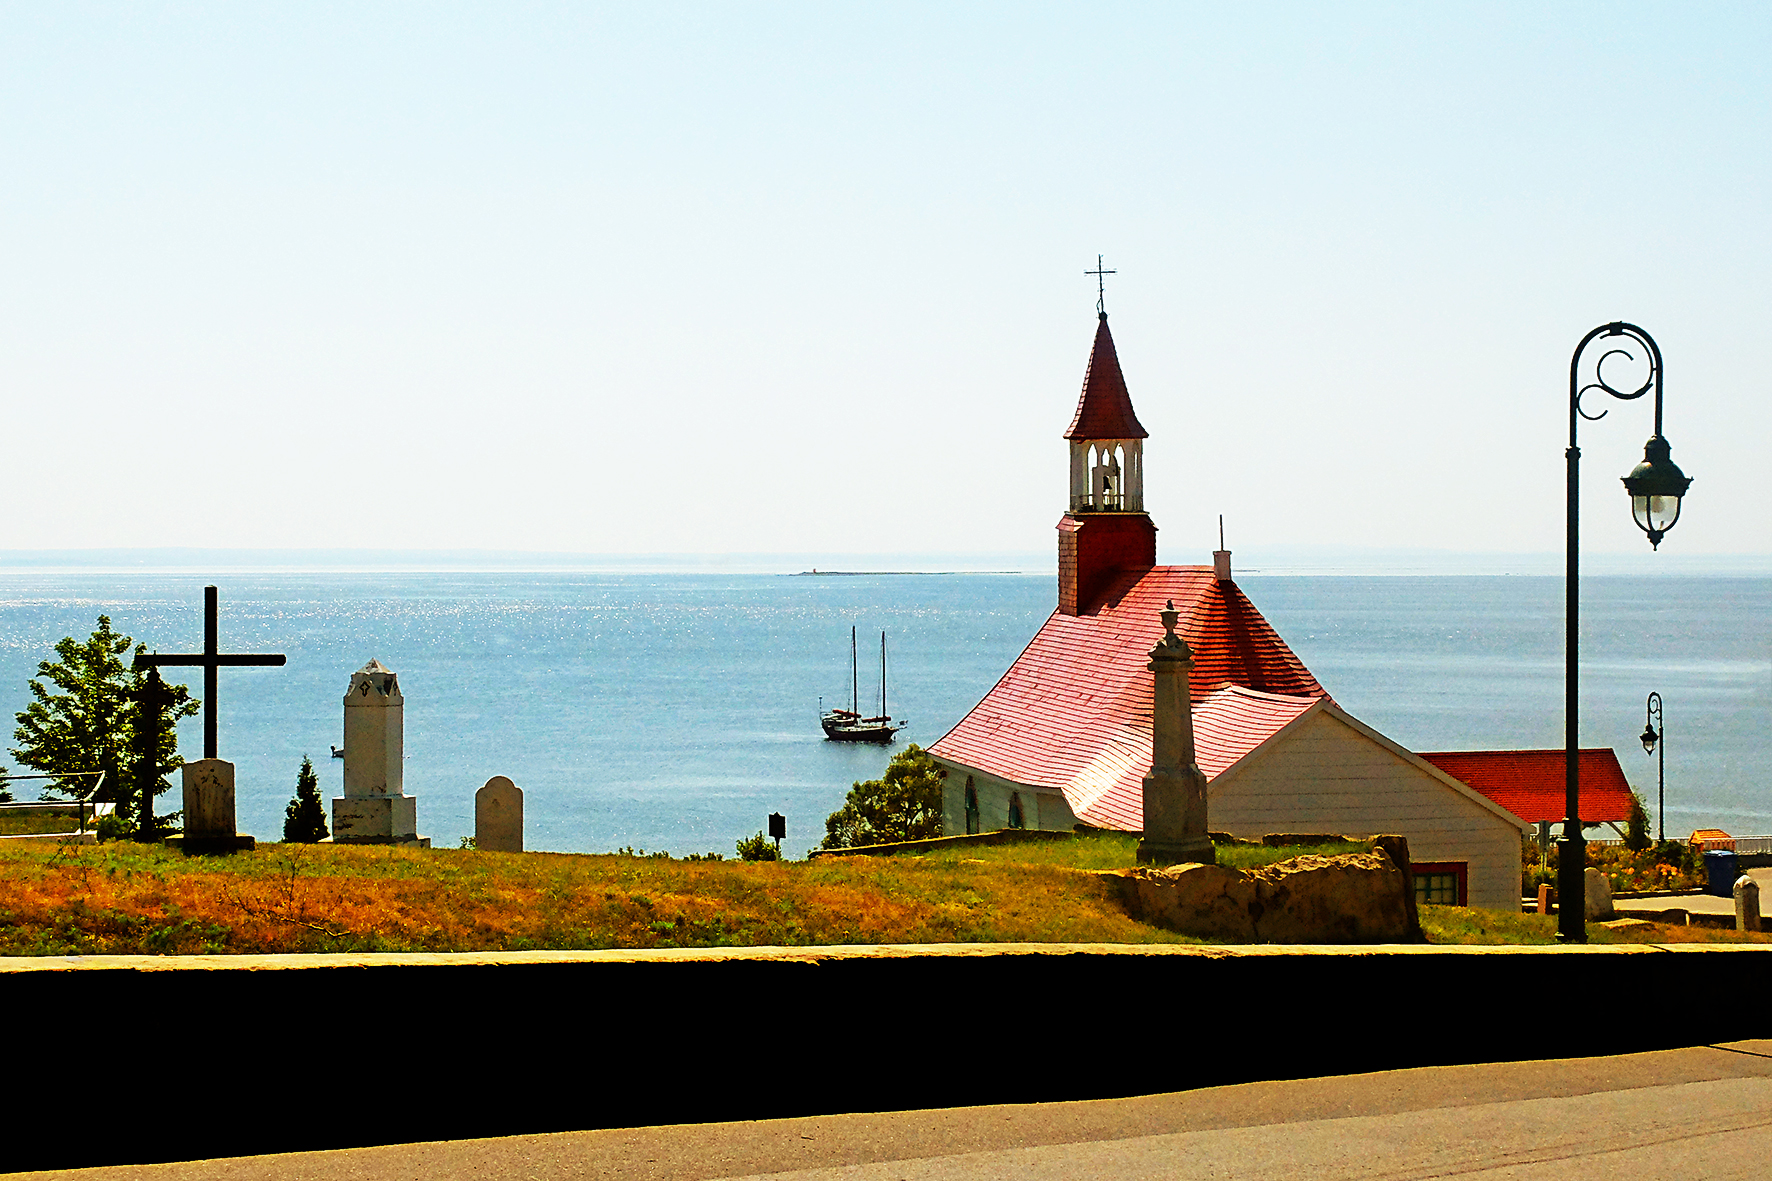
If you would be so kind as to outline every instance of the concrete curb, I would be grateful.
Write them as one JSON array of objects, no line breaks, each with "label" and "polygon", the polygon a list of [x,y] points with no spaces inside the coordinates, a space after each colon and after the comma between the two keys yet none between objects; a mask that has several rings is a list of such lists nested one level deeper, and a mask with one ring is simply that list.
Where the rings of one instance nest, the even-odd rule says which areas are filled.
[{"label": "concrete curb", "polygon": [[13,973],[123,971],[148,973],[229,971],[233,972],[560,964],[769,963],[833,963],[887,959],[931,961],[1002,956],[1053,958],[1080,956],[1149,959],[1218,959],[1294,957],[1608,957],[1652,954],[1772,956],[1772,944],[1644,944],[1563,946],[1553,945],[1307,944],[1222,945],[990,943],[774,946],[694,948],[432,953],[338,953],[334,954],[0,957],[0,980]]}]

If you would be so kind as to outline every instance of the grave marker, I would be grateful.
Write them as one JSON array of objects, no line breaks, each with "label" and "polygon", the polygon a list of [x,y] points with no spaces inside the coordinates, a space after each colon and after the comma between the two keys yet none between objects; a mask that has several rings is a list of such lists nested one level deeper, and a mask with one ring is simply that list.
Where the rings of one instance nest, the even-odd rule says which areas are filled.
[{"label": "grave marker", "polygon": [[1734,883],[1733,890],[1735,909],[1735,926],[1738,931],[1758,931],[1762,929],[1760,906],[1760,885],[1749,875],[1744,873]]},{"label": "grave marker", "polygon": [[524,793],[506,776],[493,776],[477,792],[475,798],[475,848],[483,851],[524,852]]},{"label": "grave marker", "polygon": [[218,650],[218,592],[216,586],[206,586],[205,591],[205,627],[204,650],[201,654],[140,654],[134,658],[134,667],[199,666],[204,669],[204,690],[202,704],[204,716],[204,759],[218,758],[217,672],[220,667],[267,666],[282,666],[286,664],[286,656],[282,654],[220,654]]},{"label": "grave marker", "polygon": [[[217,674],[220,667],[285,666],[285,654],[220,654],[218,638],[218,589],[211,585],[205,588],[204,652],[197,654],[137,654],[133,667],[155,669],[168,666],[203,667],[204,759],[183,765],[185,833],[180,846],[185,853],[220,852],[254,848],[254,838],[236,832],[234,765],[218,758]],[[151,791],[144,803],[143,818],[151,818]],[[159,679],[151,673],[150,682]]]},{"label": "grave marker", "polygon": [[352,676],[344,701],[344,795],[332,800],[332,831],[335,844],[417,844],[428,848],[430,841],[416,834],[416,798],[403,793],[403,697],[395,673],[373,659]]},{"label": "grave marker", "polygon": [[1151,652],[1149,668],[1154,674],[1152,768],[1143,783],[1143,832],[1137,851],[1138,864],[1215,863],[1215,851],[1208,835],[1207,778],[1197,764],[1189,676],[1194,664],[1192,650],[1174,630],[1179,616],[1171,601],[1160,615],[1166,633]]}]

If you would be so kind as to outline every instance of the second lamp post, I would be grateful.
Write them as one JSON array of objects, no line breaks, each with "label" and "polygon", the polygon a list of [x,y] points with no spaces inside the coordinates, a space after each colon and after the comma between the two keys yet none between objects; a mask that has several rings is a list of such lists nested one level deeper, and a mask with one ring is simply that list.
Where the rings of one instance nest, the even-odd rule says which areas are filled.
[{"label": "second lamp post", "polygon": [[1654,754],[1660,747],[1661,753],[1658,763],[1658,844],[1666,842],[1665,829],[1665,725],[1663,718],[1662,701],[1658,692],[1650,692],[1646,702],[1646,727],[1640,738],[1646,753]]}]

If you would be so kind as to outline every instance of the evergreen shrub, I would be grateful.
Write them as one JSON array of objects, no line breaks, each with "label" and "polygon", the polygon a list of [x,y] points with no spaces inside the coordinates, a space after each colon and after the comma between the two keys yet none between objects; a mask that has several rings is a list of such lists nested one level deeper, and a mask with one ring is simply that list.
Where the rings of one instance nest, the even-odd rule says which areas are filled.
[{"label": "evergreen shrub", "polygon": [[329,833],[319,789],[318,779],[310,758],[305,754],[298,774],[295,795],[287,806],[283,838],[286,843],[317,843],[326,839]]}]

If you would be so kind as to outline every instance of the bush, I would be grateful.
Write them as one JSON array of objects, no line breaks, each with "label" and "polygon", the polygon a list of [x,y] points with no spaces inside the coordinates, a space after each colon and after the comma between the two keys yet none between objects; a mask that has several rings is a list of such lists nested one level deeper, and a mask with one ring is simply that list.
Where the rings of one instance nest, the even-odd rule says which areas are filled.
[{"label": "bush", "polygon": [[113,812],[98,818],[94,826],[97,839],[101,842],[128,839],[134,835],[135,827],[128,819]]},{"label": "bush", "polygon": [[298,774],[295,795],[286,808],[283,839],[287,843],[317,843],[325,839],[329,834],[315,770],[309,757],[305,755]]},{"label": "bush", "polygon": [[1631,794],[1631,802],[1624,841],[1625,847],[1633,852],[1641,852],[1650,848],[1652,841],[1650,834],[1650,822],[1642,796],[1633,790]]},{"label": "bush", "polygon": [[942,788],[939,770],[932,758],[914,742],[892,758],[882,779],[854,783],[843,807],[826,818],[827,833],[820,848],[835,849],[941,836]]},{"label": "bush", "polygon": [[740,859],[744,861],[774,861],[781,860],[780,850],[760,831],[753,836],[739,839],[736,843],[737,852]]}]

